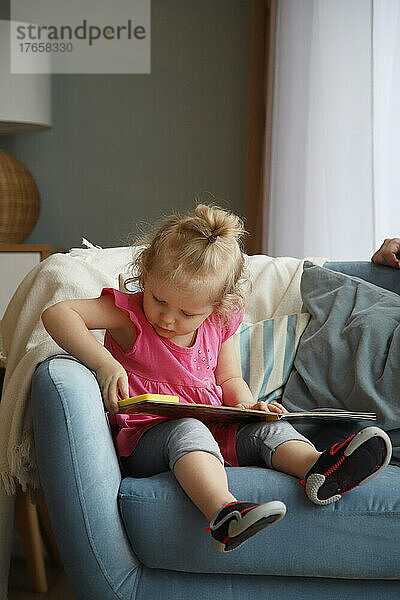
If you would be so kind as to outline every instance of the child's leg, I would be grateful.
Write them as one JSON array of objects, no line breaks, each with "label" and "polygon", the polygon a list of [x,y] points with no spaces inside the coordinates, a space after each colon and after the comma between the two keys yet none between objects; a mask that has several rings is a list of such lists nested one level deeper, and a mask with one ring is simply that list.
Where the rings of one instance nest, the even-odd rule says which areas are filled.
[{"label": "child's leg", "polygon": [[172,470],[181,486],[196,505],[201,510],[208,520],[212,519],[221,507],[236,500],[229,490],[226,473],[219,447],[208,428],[202,423],[195,419],[167,420],[148,430],[141,438],[138,445],[129,457],[122,458],[121,462],[127,474],[136,477],[147,477],[165,471]]},{"label": "child's leg", "polygon": [[344,441],[340,440],[322,453],[318,452],[302,435],[290,437],[295,430],[285,421],[262,424],[251,424],[243,426],[238,431],[236,443],[239,465],[258,465],[262,463],[268,467],[299,477],[305,486],[308,497],[316,504],[324,505],[338,500],[344,494],[356,487],[368,482],[379,474],[389,463],[391,455],[391,443],[386,433],[375,426],[364,428]]},{"label": "child's leg", "polygon": [[208,428],[196,419],[167,420],[146,432],[131,455],[121,461],[127,473],[133,476],[149,476],[169,469],[173,470],[179,483],[194,503],[203,513],[210,523],[211,541],[214,548],[220,552],[228,552],[240,546],[250,537],[265,527],[278,521],[285,515],[286,507],[282,502],[274,501],[259,505],[245,502],[238,502],[229,490],[223,459],[217,443]]},{"label": "child's leg", "polygon": [[290,440],[279,445],[275,450],[272,457],[272,465],[274,469],[297,477],[303,480],[310,467],[315,463],[321,454],[311,444],[304,441]]},{"label": "child's leg", "polygon": [[211,450],[194,450],[187,452],[187,445],[180,437],[179,444],[185,453],[174,462],[173,469],[177,480],[196,506],[201,510],[210,523],[211,543],[218,552],[228,552],[239,547],[249,538],[266,527],[282,519],[286,512],[286,506],[280,501],[271,501],[261,505],[245,502],[238,502],[229,490],[226,473],[223,463],[223,459],[212,453],[213,445],[218,446],[209,429],[197,420],[196,424],[192,424],[192,429],[199,431],[203,441],[207,440],[206,444]]},{"label": "child's leg", "polygon": [[236,441],[237,456],[240,466],[252,465],[263,466],[284,472],[302,479],[311,465],[319,458],[320,454],[310,441],[293,428],[291,424],[285,421],[266,423],[252,423],[241,426],[238,431]]},{"label": "child's leg", "polygon": [[226,505],[232,502],[236,502],[236,499],[228,489],[228,483],[225,469],[219,459],[214,455],[208,452],[202,451],[193,451],[186,454],[176,461],[174,468],[174,473],[178,481],[187,494],[210,522],[218,511]]}]

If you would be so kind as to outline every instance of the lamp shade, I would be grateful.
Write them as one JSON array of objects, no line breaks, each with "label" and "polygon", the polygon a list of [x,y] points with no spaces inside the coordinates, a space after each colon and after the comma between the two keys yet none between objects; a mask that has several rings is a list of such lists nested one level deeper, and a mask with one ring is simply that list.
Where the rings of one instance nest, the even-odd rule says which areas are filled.
[{"label": "lamp shade", "polygon": [[[10,21],[0,20],[0,134],[11,134],[44,130],[51,126],[51,107],[50,74],[12,74],[10,67]],[[0,150],[0,244],[22,243],[33,229],[39,215],[40,201],[38,189],[34,180],[28,169],[22,163],[12,156]],[[36,61],[34,52],[27,60]],[[31,61],[30,66],[35,66]],[[35,68],[30,69],[35,73]]]},{"label": "lamp shade", "polygon": [[[46,74],[10,74],[10,21],[0,19],[0,134],[10,134],[47,129],[51,126],[51,108],[50,75]],[[34,54],[30,60],[35,60]]]}]

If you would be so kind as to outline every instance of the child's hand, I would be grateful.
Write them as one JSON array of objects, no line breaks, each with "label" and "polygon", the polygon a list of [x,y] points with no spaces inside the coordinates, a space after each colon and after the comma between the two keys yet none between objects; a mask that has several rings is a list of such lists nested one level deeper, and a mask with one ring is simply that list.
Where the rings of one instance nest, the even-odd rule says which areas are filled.
[{"label": "child's hand", "polygon": [[118,412],[118,391],[120,392],[120,396],[124,399],[129,397],[129,389],[127,373],[120,363],[114,359],[110,359],[103,363],[96,371],[96,375],[102,392],[103,400],[108,411],[112,413]]},{"label": "child's hand", "polygon": [[272,402],[268,404],[264,401],[260,401],[253,406],[251,408],[255,410],[262,410],[268,412],[272,412],[280,414],[287,414],[288,412],[284,407],[284,406],[279,403],[275,401]]}]

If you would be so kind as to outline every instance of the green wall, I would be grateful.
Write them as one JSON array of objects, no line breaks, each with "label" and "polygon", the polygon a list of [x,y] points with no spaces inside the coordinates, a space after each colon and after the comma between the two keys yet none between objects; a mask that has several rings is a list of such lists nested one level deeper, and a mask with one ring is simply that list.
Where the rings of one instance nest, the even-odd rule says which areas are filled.
[{"label": "green wall", "polygon": [[[198,197],[212,201],[204,192],[209,190],[220,203],[243,215],[244,202],[250,23],[250,0],[152,0],[152,72],[148,75],[53,75],[52,80],[53,127],[47,132],[24,134],[0,139],[1,146],[24,162],[36,179],[41,195],[41,213],[35,228],[25,243],[48,243],[64,249],[79,246],[82,235],[101,247],[125,245],[139,223],[151,222],[161,214],[191,208]],[[0,0],[0,15],[7,16],[6,2]]]}]

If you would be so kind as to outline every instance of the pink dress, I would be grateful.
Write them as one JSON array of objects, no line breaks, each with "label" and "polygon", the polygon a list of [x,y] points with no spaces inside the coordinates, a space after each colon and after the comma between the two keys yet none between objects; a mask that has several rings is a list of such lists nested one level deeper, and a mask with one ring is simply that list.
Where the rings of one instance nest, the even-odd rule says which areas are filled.
[{"label": "pink dress", "polygon": [[[217,315],[210,315],[198,328],[195,343],[190,347],[181,347],[169,340],[158,335],[147,320],[143,311],[143,293],[128,294],[106,287],[101,295],[109,294],[114,296],[115,305],[126,313],[135,327],[136,335],[134,343],[128,351],[124,352],[107,330],[104,341],[104,345],[126,370],[128,376],[130,397],[146,393],[170,394],[179,396],[180,402],[205,404],[218,406],[222,404],[222,389],[215,381],[215,370],[219,353],[222,343],[235,333],[243,318],[243,311],[234,314],[228,325],[222,324]],[[150,415],[138,415],[118,414],[113,416],[112,425],[117,428],[116,445],[120,456],[130,456],[143,433],[167,418]],[[238,424],[212,423],[208,421],[207,425],[217,442],[227,465],[237,466],[236,447],[236,433]]]}]

